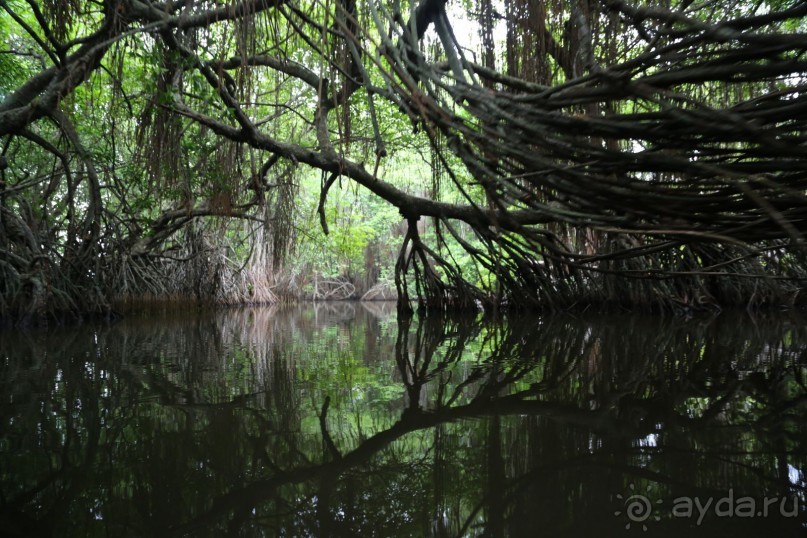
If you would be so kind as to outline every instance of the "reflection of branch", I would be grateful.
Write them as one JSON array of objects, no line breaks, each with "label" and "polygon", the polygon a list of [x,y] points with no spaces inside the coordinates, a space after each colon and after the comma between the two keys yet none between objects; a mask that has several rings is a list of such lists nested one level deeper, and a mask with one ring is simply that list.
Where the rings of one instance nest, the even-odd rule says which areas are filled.
[{"label": "reflection of branch", "polygon": [[330,396],[326,396],[319,418],[320,427],[324,443],[333,460],[341,460],[342,456],[335,445],[327,428],[327,414],[330,403]]},{"label": "reflection of branch", "polygon": [[[548,416],[590,424],[598,422],[600,412],[579,409],[574,406],[536,401],[525,402],[508,398],[503,398],[498,401],[478,401],[454,408],[446,408],[433,412],[422,412],[409,409],[400,420],[391,427],[370,437],[355,449],[333,461],[309,467],[303,467],[280,473],[269,479],[254,482],[244,487],[225,494],[214,500],[210,510],[196,519],[170,529],[168,535],[187,535],[206,526],[233,510],[246,505],[253,505],[275,495],[278,489],[283,486],[305,482],[344,473],[366,462],[395,441],[410,433],[454,421],[482,416],[504,416],[515,415]],[[329,403],[327,397],[319,420],[322,425]],[[323,435],[327,445],[329,436],[323,429]]]}]

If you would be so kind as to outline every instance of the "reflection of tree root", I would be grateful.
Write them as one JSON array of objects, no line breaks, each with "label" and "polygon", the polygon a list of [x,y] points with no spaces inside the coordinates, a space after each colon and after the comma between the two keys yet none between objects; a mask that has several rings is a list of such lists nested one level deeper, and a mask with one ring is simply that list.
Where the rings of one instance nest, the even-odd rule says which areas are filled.
[{"label": "reflection of tree root", "polygon": [[361,297],[361,301],[389,301],[396,300],[398,296],[397,292],[392,284],[385,282],[379,282],[373,286]]}]

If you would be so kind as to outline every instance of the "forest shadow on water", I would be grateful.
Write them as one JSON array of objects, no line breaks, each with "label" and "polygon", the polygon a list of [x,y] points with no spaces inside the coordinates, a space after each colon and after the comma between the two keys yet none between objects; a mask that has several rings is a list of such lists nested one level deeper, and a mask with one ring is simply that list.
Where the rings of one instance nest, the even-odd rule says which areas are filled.
[{"label": "forest shadow on water", "polygon": [[400,321],[389,304],[333,303],[314,307],[252,308],[133,315],[115,325],[0,334],[2,399],[0,413],[0,536],[633,536],[804,536],[807,459],[807,325],[798,317],[755,318],[735,314],[697,320],[627,317],[532,317],[525,314],[499,320],[432,316]]}]

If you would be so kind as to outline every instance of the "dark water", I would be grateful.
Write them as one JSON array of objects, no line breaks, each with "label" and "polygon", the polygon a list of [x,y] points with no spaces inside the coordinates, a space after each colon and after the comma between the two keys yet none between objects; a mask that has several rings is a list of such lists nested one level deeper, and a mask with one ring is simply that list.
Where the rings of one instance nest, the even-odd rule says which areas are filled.
[{"label": "dark water", "polygon": [[335,304],[316,308],[233,310],[133,316],[118,324],[38,333],[0,333],[0,535],[7,536],[550,536],[804,536],[807,457],[807,326],[798,318],[755,319],[726,315],[710,320],[668,320],[630,317],[550,318],[519,317],[497,322],[450,318],[430,318],[399,322],[390,307]]}]

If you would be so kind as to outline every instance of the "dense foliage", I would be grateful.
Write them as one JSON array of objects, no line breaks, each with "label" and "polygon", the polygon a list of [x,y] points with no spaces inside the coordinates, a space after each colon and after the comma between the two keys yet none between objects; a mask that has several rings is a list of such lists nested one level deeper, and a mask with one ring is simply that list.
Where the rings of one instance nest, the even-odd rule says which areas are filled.
[{"label": "dense foliage", "polygon": [[344,0],[266,0],[171,2],[144,0],[2,0],[0,18],[0,319],[28,321],[108,311],[112,300],[198,299],[229,303],[276,301],[284,296],[326,298],[399,296],[405,309],[414,295],[431,308],[523,306],[546,309],[615,304],[685,310],[731,304],[801,304],[807,161],[804,157],[806,4],[800,1],[722,2],[662,1],[646,6],[618,0],[480,0],[456,5],[439,0],[411,3]]}]

